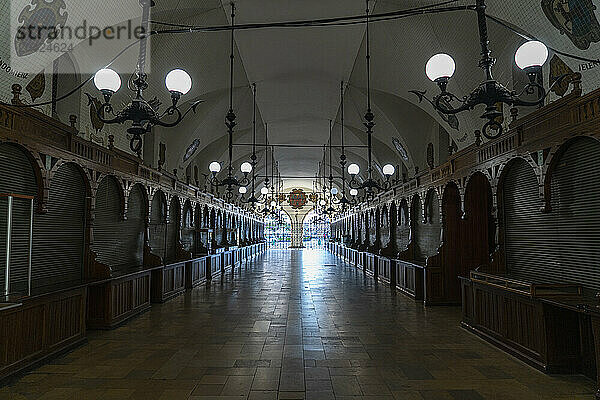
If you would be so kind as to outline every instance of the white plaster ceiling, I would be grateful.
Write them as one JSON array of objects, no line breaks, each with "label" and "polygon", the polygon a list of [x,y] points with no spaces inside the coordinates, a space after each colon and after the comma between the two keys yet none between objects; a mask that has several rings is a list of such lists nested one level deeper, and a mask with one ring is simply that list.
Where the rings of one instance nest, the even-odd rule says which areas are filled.
[{"label": "white plaster ceiling", "polygon": [[[264,142],[264,126],[268,122],[270,143],[324,145],[328,140],[329,120],[335,120],[333,143],[339,145],[340,115],[339,85],[342,80],[347,82],[345,109],[346,145],[366,145],[363,122],[366,105],[366,80],[364,42],[365,26],[361,24],[352,26],[254,29],[236,32],[234,109],[238,117],[234,140],[237,144],[252,142],[252,102],[251,83],[256,82],[258,89],[258,143]],[[459,115],[460,130],[451,129],[427,102],[420,103],[410,90],[427,90],[431,96],[438,90],[424,75],[424,65],[430,56],[439,52],[453,54],[458,70],[448,87],[461,98],[483,80],[481,71],[477,66],[479,47],[475,14],[471,10],[433,15],[425,15],[374,23],[372,27],[372,98],[376,124],[374,132],[374,159],[380,166],[388,162],[397,165],[403,162],[392,144],[392,138],[397,138],[408,152],[409,160],[404,162],[411,176],[415,166],[425,169],[426,149],[441,124],[449,133],[459,149],[472,144],[474,129],[481,129],[480,110]],[[171,68],[181,67],[189,71],[194,83],[192,91],[181,100],[185,105],[200,98],[205,101],[189,119],[175,129],[156,129],[156,142],[163,141],[167,146],[167,170],[179,169],[181,173],[190,162],[206,174],[209,161],[226,161],[228,135],[223,121],[228,110],[229,64],[229,31],[156,36],[152,38],[149,98],[156,96],[166,105],[169,101],[164,85],[164,77]],[[364,13],[364,0],[237,0],[236,24],[261,23],[356,15]],[[598,58],[598,43],[592,42],[589,49],[581,49],[549,22],[539,1],[531,3],[520,0],[489,1],[489,13],[563,51],[590,58]],[[230,6],[225,0],[157,0],[151,16],[154,21],[206,26],[226,25],[230,23]],[[503,27],[489,21],[491,48],[498,61],[494,71],[498,80],[511,88],[513,77],[513,54],[523,39]],[[275,149],[281,175],[314,176],[323,155],[321,148],[299,149]],[[439,2],[432,0],[380,0],[369,4],[376,14]],[[593,68],[584,72],[584,90],[595,88],[600,80],[600,68]],[[353,148],[346,151],[349,162],[357,162],[366,171],[366,153],[364,149]],[[183,162],[184,151],[194,139],[200,139],[200,147],[191,161]],[[251,147],[235,147],[234,166],[250,158]],[[285,180],[285,187],[312,187],[312,179]],[[263,174],[266,156],[260,147],[258,170]],[[126,101],[128,92],[124,90],[115,96],[116,105]],[[338,159],[340,151],[334,150],[334,170],[339,174]],[[86,124],[86,102],[82,102],[81,124]],[[580,62],[562,57],[574,71]],[[449,5],[472,4],[475,0],[458,0]],[[95,60],[103,54],[81,55],[77,57]],[[592,24],[590,29],[600,37],[600,27]],[[119,14],[117,2],[109,4]],[[90,84],[83,91],[94,92]],[[156,23],[154,29],[167,28]],[[10,81],[0,80],[4,88]]]}]

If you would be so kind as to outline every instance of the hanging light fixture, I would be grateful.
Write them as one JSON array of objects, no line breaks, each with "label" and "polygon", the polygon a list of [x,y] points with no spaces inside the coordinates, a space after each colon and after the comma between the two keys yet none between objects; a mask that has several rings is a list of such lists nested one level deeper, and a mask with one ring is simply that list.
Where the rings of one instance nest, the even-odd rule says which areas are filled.
[{"label": "hanging light fixture", "polygon": [[239,191],[242,196],[240,201],[243,203],[250,204],[253,209],[259,201],[255,196],[256,186],[256,166],[257,162],[256,149],[256,112],[257,108],[256,99],[256,83],[253,83],[252,87],[253,93],[253,135],[251,163],[252,177],[252,190],[251,195],[248,199],[244,199],[243,195],[247,193],[247,188],[244,186],[240,186]]},{"label": "hanging light fixture", "polygon": [[[325,210],[325,214],[332,215],[340,211],[345,205],[343,205],[340,207],[334,207],[334,205],[341,205],[341,200],[337,197],[339,190],[335,187],[333,187],[333,173],[332,166],[333,162],[332,151],[332,132],[333,130],[332,121],[330,121],[329,132],[329,197],[329,207]],[[325,152],[325,162],[327,159],[327,155]]]},{"label": "hanging light fixture", "polygon": [[[272,208],[276,206],[275,197],[275,184],[274,169],[275,165],[274,158],[274,149],[275,148],[271,147],[271,169],[270,192],[270,198],[269,195],[269,187],[266,186],[262,189],[267,189],[264,198],[264,207],[261,213],[266,216],[271,214]],[[269,182],[268,176],[265,180],[265,186]],[[266,146],[266,155],[268,155],[268,146]],[[261,188],[261,192],[263,191]]]},{"label": "hanging light fixture", "polygon": [[[346,196],[346,187],[345,166],[347,158],[345,154],[344,143],[344,83],[342,80],[341,84],[340,95],[340,105],[341,127],[341,149],[340,162],[342,177],[342,196],[339,200],[336,196],[338,195],[336,187],[332,189],[333,199],[334,204],[341,204],[342,211],[345,211],[348,206],[356,204],[355,199],[349,200]],[[330,153],[331,151],[331,141],[330,139]],[[333,193],[333,189],[335,189],[337,193]],[[331,152],[330,154],[330,161],[331,159]]]},{"label": "hanging light fixture", "polygon": [[[143,91],[148,88],[147,75],[145,71],[147,52],[147,42],[149,35],[149,13],[153,4],[153,0],[139,0],[142,10],[141,24],[143,32],[140,41],[138,60],[136,70],[132,75],[129,81],[129,87],[135,94],[131,101],[120,111],[115,112],[110,98],[121,88],[121,78],[117,72],[109,68],[104,68],[96,72],[93,79],[95,86],[103,94],[104,102],[96,111],[98,117],[104,124],[122,124],[126,122],[131,122],[131,126],[126,131],[132,135],[130,142],[130,149],[140,157],[143,143],[142,135],[150,132],[153,126],[173,127],[179,124],[191,110],[195,112],[197,106],[203,101],[194,102],[187,111],[182,112],[178,105],[180,98],[189,92],[192,86],[192,80],[188,73],[181,69],[175,69],[166,74],[165,85],[171,96],[171,104],[163,113],[159,113],[159,104],[157,100],[148,101],[143,98]],[[112,118],[106,118],[105,115],[112,115]]]},{"label": "hanging light fixture", "polygon": [[[369,4],[367,0],[366,17],[366,36],[365,40],[366,46],[366,60],[367,82],[367,111],[365,115],[365,120],[364,124],[367,130],[368,163],[367,172],[367,179],[361,183],[356,180],[356,176],[360,173],[360,167],[356,164],[350,164],[348,168],[348,172],[352,177],[349,186],[354,189],[360,189],[364,190],[364,200],[374,198],[378,192],[389,189],[391,186],[390,178],[394,174],[386,175],[386,180],[382,182],[373,178],[372,151],[372,139],[374,123],[374,115],[371,108],[370,63],[370,16]],[[383,167],[388,173],[391,169]]]},{"label": "hanging light fixture", "polygon": [[[503,128],[498,119],[504,114],[496,106],[501,103],[513,106],[536,106],[542,104],[553,86],[561,82],[568,74],[562,76],[557,79],[547,92],[537,80],[541,73],[541,69],[548,57],[548,49],[544,44],[538,41],[526,41],[515,53],[515,64],[528,75],[529,81],[520,93],[507,89],[493,78],[492,70],[496,60],[492,57],[489,42],[485,10],[486,10],[485,0],[477,0],[474,8],[477,13],[479,34],[481,50],[481,59],[478,64],[484,71],[486,80],[469,94],[461,99],[447,90],[447,86],[455,71],[456,66],[452,57],[447,54],[437,54],[431,57],[426,65],[426,76],[438,85],[440,92],[431,102],[436,110],[444,114],[456,114],[467,110],[471,110],[478,105],[482,104],[486,106],[481,118],[487,120],[482,129],[483,135],[491,140],[502,135]],[[418,96],[421,102],[427,92],[415,91],[410,91]],[[533,96],[537,91],[537,98],[528,101],[524,96]],[[458,102],[458,107],[453,107],[451,103],[455,101]]]},{"label": "hanging light fixture", "polygon": [[221,170],[221,164],[215,160],[209,165],[209,169],[212,174],[209,181],[212,186],[219,187],[223,186],[227,188],[226,193],[227,198],[230,199],[233,197],[233,188],[242,186],[247,187],[250,183],[248,176],[253,169],[253,165],[248,162],[242,163],[240,168],[244,178],[239,179],[232,174],[234,173],[232,164],[233,150],[233,131],[236,124],[236,115],[233,109],[233,96],[234,74],[234,42],[235,20],[235,5],[231,2],[231,20],[230,63],[230,82],[229,105],[229,110],[226,116],[226,124],[228,131],[228,136],[229,140],[228,147],[228,161],[227,176],[222,180],[217,179],[217,175]]}]

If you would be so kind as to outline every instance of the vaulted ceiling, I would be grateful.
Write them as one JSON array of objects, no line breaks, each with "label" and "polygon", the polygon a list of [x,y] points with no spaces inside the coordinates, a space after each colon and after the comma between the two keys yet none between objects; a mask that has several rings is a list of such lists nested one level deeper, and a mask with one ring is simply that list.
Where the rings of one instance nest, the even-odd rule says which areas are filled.
[{"label": "vaulted ceiling", "polygon": [[[351,146],[366,145],[363,118],[366,108],[365,24],[339,26],[249,29],[235,31],[235,50],[234,109],[236,113],[234,163],[236,168],[250,157],[252,140],[252,82],[257,84],[257,141],[263,145],[267,124],[270,144],[298,144],[315,146],[308,148],[276,148],[273,156],[287,187],[310,187],[324,156],[322,146],[328,142],[330,121],[333,121],[333,145],[340,144],[340,82],[345,81],[345,143]],[[479,52],[476,17],[473,11],[462,10],[437,14],[427,14],[373,23],[371,35],[372,65],[372,102],[375,115],[374,158],[379,166],[389,163],[405,166],[412,175],[416,167],[425,168],[428,142],[439,143],[440,125],[460,150],[474,142],[474,130],[481,128],[480,110],[459,115],[459,129],[449,125],[426,101],[421,102],[410,90],[426,90],[433,95],[438,90],[424,75],[424,65],[430,56],[439,52],[453,54],[458,69],[448,88],[460,96],[467,95],[483,78],[478,66]],[[229,31],[158,35],[152,38],[149,98],[156,96],[165,104],[169,101],[164,89],[164,76],[173,67],[185,68],[193,78],[193,89],[182,100],[188,104],[200,99],[204,101],[193,115],[174,129],[155,129],[155,143],[164,142],[167,147],[167,168],[183,170],[191,163],[207,174],[210,161],[227,159],[227,132],[224,122],[229,106]],[[600,30],[592,10],[586,15],[586,2],[569,2],[570,6],[557,1],[543,0],[525,4],[522,0],[489,1],[488,13],[505,21],[516,30],[538,38],[550,46],[580,56],[596,58]],[[364,14],[364,0],[237,0],[236,24],[292,21]],[[157,0],[152,12],[153,29],[169,28],[159,22],[198,26],[221,26],[230,24],[230,4],[223,0]],[[514,69],[513,54],[524,39],[502,25],[489,21],[491,47],[496,58],[495,77],[509,88],[522,77]],[[438,3],[442,0],[380,0],[369,2],[372,13],[383,13]],[[566,21],[567,33],[563,35],[551,21],[554,14],[562,16],[558,7],[573,7],[571,16],[588,17],[585,26]],[[366,169],[366,149],[357,147],[346,149],[349,162],[356,162]],[[77,55],[79,62],[103,65],[101,60],[108,57],[108,51]],[[591,69],[583,79],[586,88],[597,87],[600,68]],[[191,160],[182,160],[189,145],[198,138],[200,145]],[[268,155],[259,145],[258,169],[263,176]],[[339,174],[339,149],[333,150],[334,174]],[[588,50],[573,38],[577,34],[591,41]],[[110,0],[107,8],[113,7],[118,20],[120,1]],[[443,2],[451,6],[473,4],[474,0]],[[125,102],[129,93],[118,93],[114,102]],[[580,62],[562,57],[574,71]],[[401,157],[397,145],[406,149],[407,159]],[[82,125],[87,111],[85,101],[82,105]],[[85,87],[83,91],[92,92],[94,87]],[[0,78],[3,90],[7,81]]]}]

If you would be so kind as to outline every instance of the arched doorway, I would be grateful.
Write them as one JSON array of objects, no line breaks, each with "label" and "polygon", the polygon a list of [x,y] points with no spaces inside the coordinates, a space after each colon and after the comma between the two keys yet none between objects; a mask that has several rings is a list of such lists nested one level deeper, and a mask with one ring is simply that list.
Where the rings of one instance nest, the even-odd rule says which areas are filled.
[{"label": "arched doorway", "polygon": [[269,245],[273,248],[288,248],[291,243],[291,221],[287,213],[282,212],[278,215],[269,215],[265,220],[265,237]]},{"label": "arched doorway", "polygon": [[331,234],[331,227],[329,218],[323,215],[320,215],[313,209],[305,216],[303,224],[304,240],[304,246],[308,248],[313,248],[322,247],[325,243],[329,241]]}]

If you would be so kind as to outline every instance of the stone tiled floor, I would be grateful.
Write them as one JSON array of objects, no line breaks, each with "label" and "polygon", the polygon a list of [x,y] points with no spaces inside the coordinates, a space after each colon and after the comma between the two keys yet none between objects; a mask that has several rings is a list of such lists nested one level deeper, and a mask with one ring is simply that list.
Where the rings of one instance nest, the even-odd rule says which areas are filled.
[{"label": "stone tiled floor", "polygon": [[110,332],[91,332],[88,344],[30,373],[0,391],[0,399],[267,399],[383,399],[430,400],[593,399],[594,384],[581,376],[547,376],[523,364],[459,328],[459,308],[425,308],[382,285],[378,285],[358,271],[344,266],[330,254],[317,250],[292,251],[272,250],[264,256],[236,271],[236,275],[192,291],[150,311],[120,328]]}]

